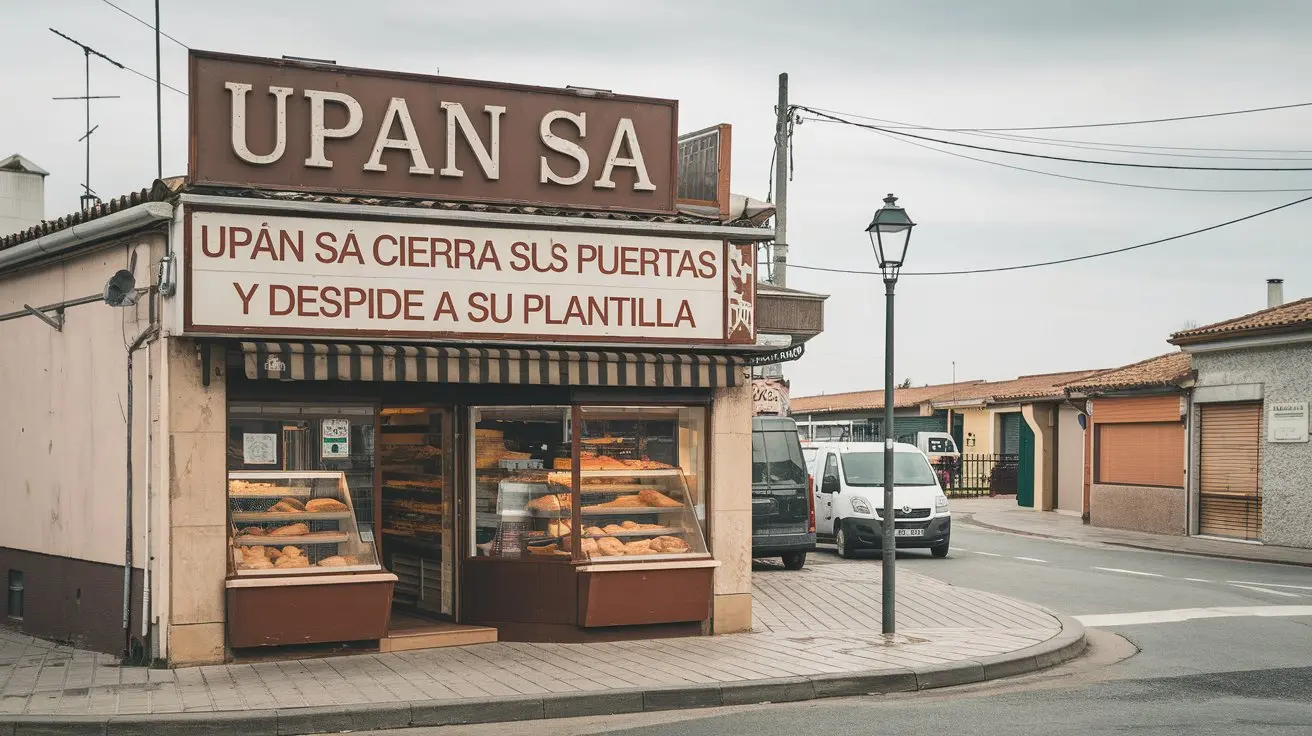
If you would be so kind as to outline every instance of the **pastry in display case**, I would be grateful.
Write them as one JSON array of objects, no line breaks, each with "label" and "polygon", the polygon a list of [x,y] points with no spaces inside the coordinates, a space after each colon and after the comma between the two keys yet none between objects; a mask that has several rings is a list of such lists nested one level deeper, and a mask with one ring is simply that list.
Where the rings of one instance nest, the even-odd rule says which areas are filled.
[{"label": "pastry in display case", "polygon": [[232,571],[239,576],[380,570],[374,546],[361,539],[345,474],[338,471],[235,471],[229,473],[228,494]]}]

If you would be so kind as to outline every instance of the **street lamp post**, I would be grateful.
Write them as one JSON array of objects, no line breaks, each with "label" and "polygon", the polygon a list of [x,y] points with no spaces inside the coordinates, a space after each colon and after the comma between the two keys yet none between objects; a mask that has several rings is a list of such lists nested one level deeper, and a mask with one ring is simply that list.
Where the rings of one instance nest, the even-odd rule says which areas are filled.
[{"label": "street lamp post", "polygon": [[886,290],[885,382],[884,419],[884,502],[881,514],[882,530],[882,632],[887,635],[895,633],[895,548],[894,471],[894,292],[899,273],[904,261],[912,229],[915,225],[902,207],[896,206],[897,198],[890,193],[866,229],[876,254]]}]

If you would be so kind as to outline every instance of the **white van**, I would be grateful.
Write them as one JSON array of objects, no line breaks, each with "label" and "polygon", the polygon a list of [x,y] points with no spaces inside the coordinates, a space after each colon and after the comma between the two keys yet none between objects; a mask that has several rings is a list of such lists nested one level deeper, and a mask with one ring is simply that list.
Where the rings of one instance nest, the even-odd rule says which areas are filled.
[{"label": "white van", "polygon": [[[857,549],[879,549],[882,545],[881,509],[883,505],[884,443],[805,443],[803,451],[813,478],[817,538],[834,541],[841,557],[850,557]],[[928,548],[935,557],[946,557],[949,553],[951,516],[948,501],[941,488],[938,477],[924,454],[914,444],[894,443],[894,518],[897,548]]]}]

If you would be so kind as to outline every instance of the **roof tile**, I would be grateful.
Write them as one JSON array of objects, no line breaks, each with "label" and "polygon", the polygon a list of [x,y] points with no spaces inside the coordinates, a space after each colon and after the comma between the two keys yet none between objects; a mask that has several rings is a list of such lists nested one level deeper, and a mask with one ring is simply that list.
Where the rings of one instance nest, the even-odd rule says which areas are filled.
[{"label": "roof tile", "polygon": [[[843,393],[791,398],[790,409],[793,414],[808,413],[826,413],[883,409],[884,405],[884,390],[880,390]],[[898,389],[894,393],[894,408],[908,408],[965,390],[980,381],[965,381],[954,384],[944,384]]]},{"label": "roof tile", "polygon": [[1196,344],[1276,331],[1300,330],[1312,328],[1312,298],[1307,298],[1266,309],[1243,316],[1197,328],[1174,333],[1169,342],[1178,345]]},{"label": "roof tile", "polygon": [[1067,393],[1095,393],[1100,391],[1163,387],[1175,385],[1191,375],[1191,362],[1189,354],[1180,351],[1176,351],[1125,366],[1093,374],[1087,377],[1069,382],[1062,386]]}]

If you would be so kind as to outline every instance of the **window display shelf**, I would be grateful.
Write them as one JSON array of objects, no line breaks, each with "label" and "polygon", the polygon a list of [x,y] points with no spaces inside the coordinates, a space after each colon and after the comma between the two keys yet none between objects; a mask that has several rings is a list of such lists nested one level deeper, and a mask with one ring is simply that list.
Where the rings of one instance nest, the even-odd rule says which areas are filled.
[{"label": "window display shelf", "polygon": [[351,540],[350,534],[331,532],[320,532],[296,536],[239,536],[233,541],[239,546],[299,546],[329,544],[342,544]]},{"label": "window display shelf", "polygon": [[351,513],[347,511],[333,511],[313,512],[308,511],[304,512],[234,512],[230,515],[234,523],[249,523],[291,521],[316,521],[345,520],[351,518]]}]

